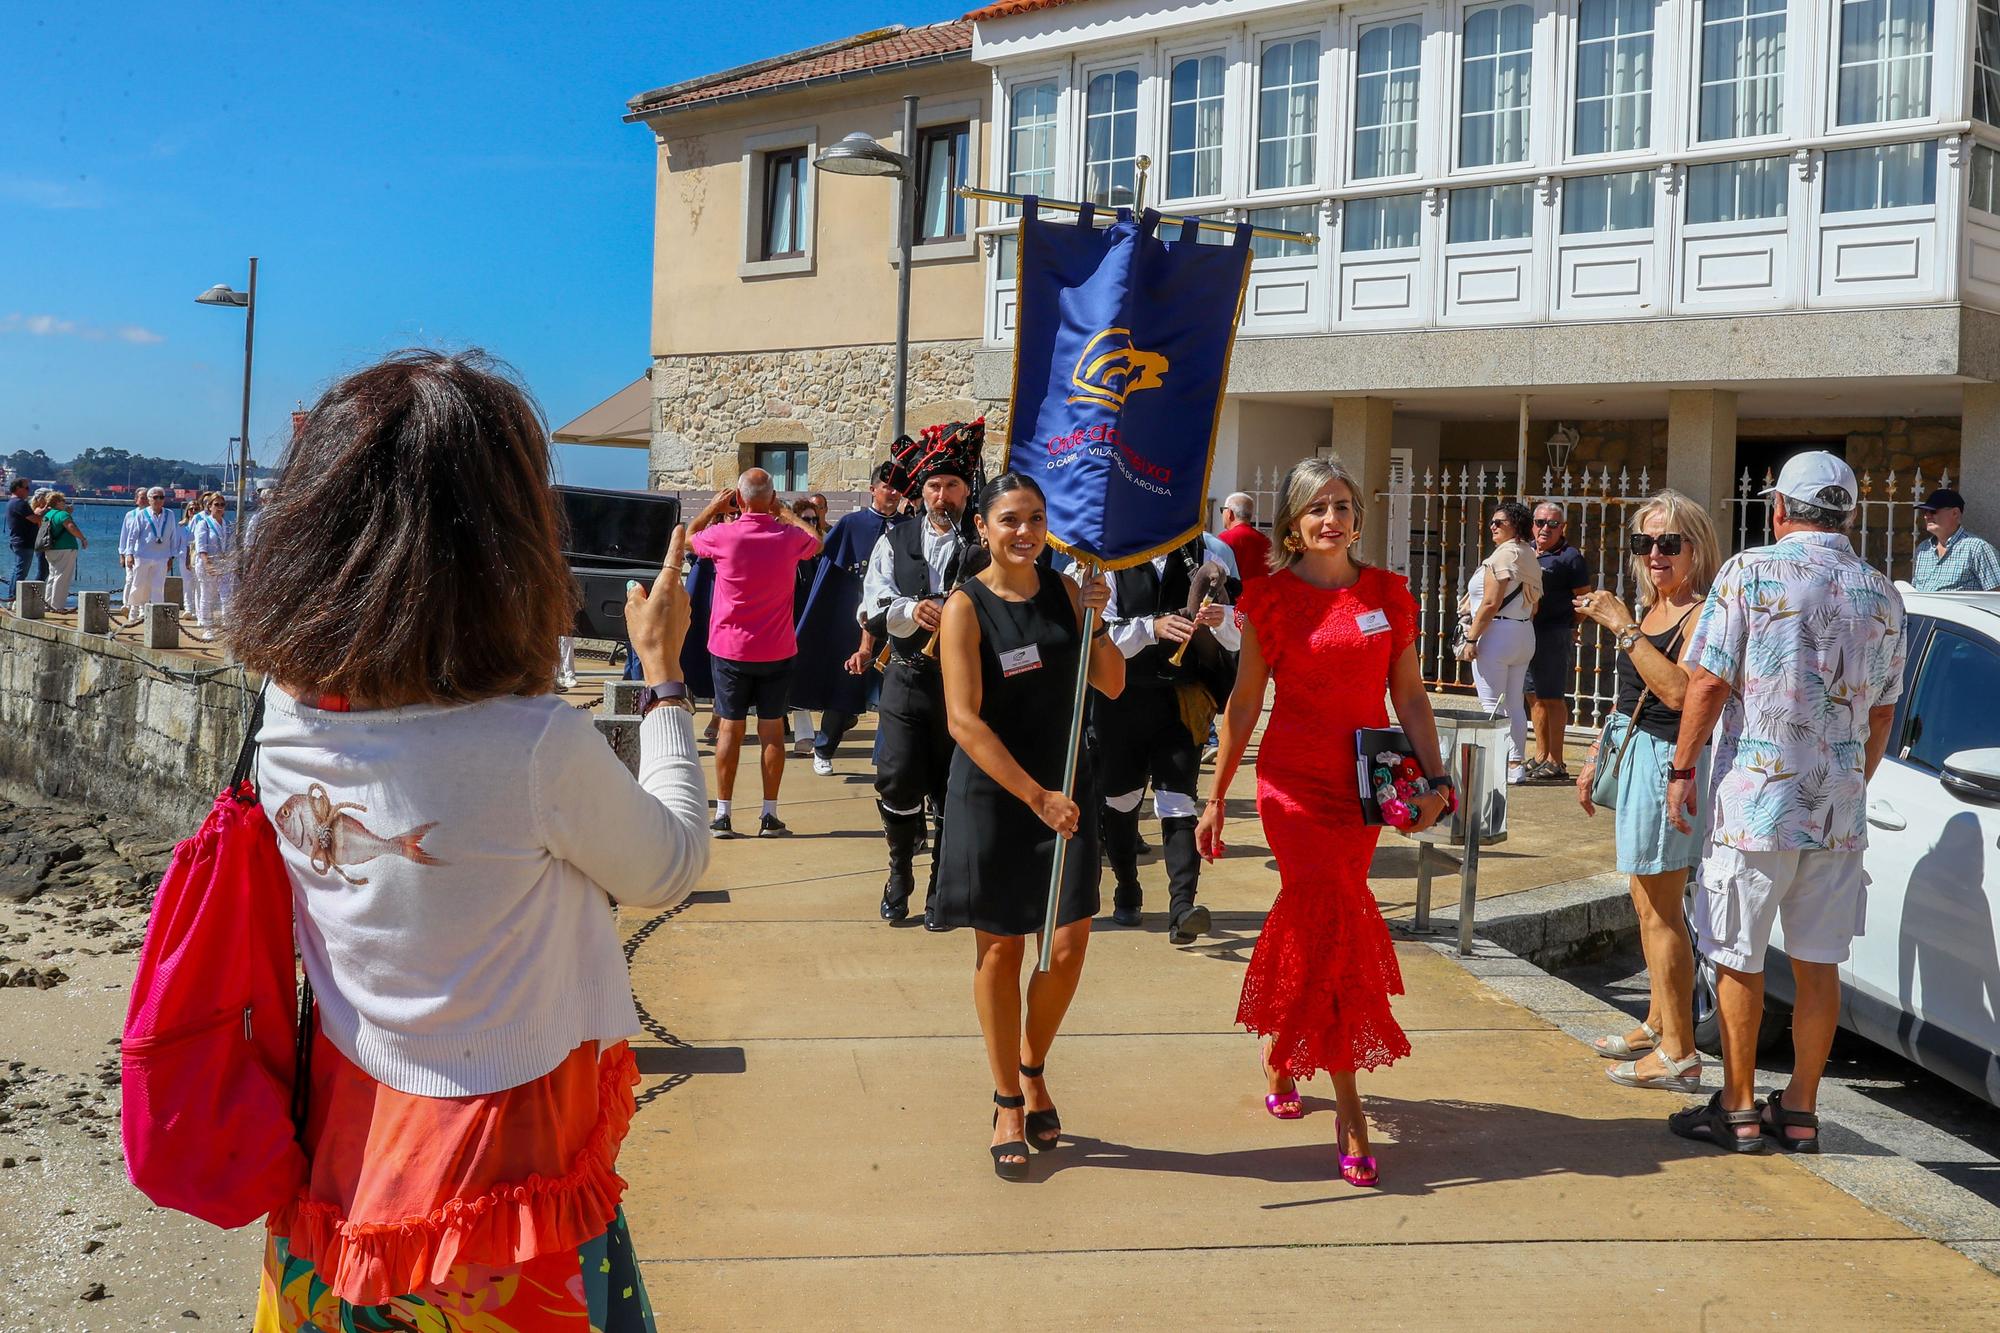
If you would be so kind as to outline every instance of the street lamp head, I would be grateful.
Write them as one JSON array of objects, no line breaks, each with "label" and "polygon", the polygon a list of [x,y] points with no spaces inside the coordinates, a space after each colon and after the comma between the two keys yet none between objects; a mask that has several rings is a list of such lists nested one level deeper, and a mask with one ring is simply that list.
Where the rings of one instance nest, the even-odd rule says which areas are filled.
[{"label": "street lamp head", "polygon": [[249,298],[247,294],[235,291],[225,284],[216,284],[195,298],[197,303],[220,306],[245,307],[249,304]]},{"label": "street lamp head", "polygon": [[821,151],[813,164],[820,170],[838,174],[877,177],[908,177],[911,162],[909,158],[881,144],[863,132],[857,131]]}]

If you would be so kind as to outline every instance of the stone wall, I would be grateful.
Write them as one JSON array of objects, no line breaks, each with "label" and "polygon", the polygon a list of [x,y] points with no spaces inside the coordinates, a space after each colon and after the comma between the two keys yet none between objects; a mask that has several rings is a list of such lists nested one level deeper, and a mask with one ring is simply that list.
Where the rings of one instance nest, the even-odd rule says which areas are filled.
[{"label": "stone wall", "polygon": [[46,622],[24,621],[0,611],[0,777],[52,797],[142,820],[168,837],[184,837],[196,828],[233,769],[258,682],[237,667],[196,669],[190,659],[150,651]]},{"label": "stone wall", "polygon": [[[892,345],[863,346],[656,358],[653,366],[654,426],[648,479],[655,489],[714,492],[751,464],[758,444],[805,445],[810,486],[831,492],[865,489],[868,471],[887,454],[894,359]],[[972,386],[974,341],[921,344],[910,348],[907,429],[985,413],[990,442],[1004,438],[1005,401],[975,401]]]}]

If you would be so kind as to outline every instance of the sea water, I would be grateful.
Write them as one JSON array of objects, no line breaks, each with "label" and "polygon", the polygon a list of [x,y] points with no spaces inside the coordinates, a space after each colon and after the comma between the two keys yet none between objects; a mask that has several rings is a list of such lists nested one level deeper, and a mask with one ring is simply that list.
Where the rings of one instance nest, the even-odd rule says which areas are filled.
[{"label": "sea water", "polygon": [[[98,502],[79,500],[72,503],[77,526],[90,545],[80,551],[72,591],[107,590],[112,591],[114,604],[120,600],[124,577],[118,554],[118,540],[124,516],[133,506],[124,502]],[[170,504],[164,512],[178,524],[182,506]],[[175,572],[184,573],[183,562],[176,562]]]}]

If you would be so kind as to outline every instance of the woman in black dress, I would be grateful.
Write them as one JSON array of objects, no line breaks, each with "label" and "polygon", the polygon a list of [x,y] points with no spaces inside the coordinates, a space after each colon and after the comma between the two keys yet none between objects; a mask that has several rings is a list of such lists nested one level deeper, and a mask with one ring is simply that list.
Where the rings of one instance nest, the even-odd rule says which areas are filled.
[{"label": "woman in black dress", "polygon": [[[947,602],[942,616],[940,654],[949,727],[957,746],[949,773],[939,883],[939,919],[947,926],[972,926],[976,936],[974,997],[995,1085],[994,1166],[1004,1180],[1026,1179],[1029,1143],[1043,1151],[1057,1147],[1061,1125],[1041,1073],[1044,1061],[1080,979],[1091,921],[1098,909],[1099,850],[1095,799],[1073,800],[1062,792],[1084,606],[1103,612],[1110,586],[1100,574],[1081,588],[1037,563],[1048,543],[1044,495],[1032,479],[1009,471],[984,488],[977,524],[992,561]],[[1028,937],[1041,931],[1056,839],[1069,839],[1050,972],[1032,975],[1023,1019],[1020,977]],[[1089,683],[1110,698],[1123,690],[1125,661],[1099,625],[1090,646]],[[1091,774],[1080,766],[1075,791],[1090,791]]]}]

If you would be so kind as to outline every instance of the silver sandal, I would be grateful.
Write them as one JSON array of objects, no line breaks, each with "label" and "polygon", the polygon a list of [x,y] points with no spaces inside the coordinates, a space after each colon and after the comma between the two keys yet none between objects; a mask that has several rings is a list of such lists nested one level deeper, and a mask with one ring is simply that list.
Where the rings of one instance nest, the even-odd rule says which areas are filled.
[{"label": "silver sandal", "polygon": [[1697,1094],[1702,1088],[1702,1058],[1698,1050],[1679,1060],[1666,1056],[1663,1051],[1655,1051],[1667,1072],[1665,1076],[1644,1075],[1637,1072],[1636,1061],[1627,1061],[1607,1068],[1607,1075],[1613,1082],[1633,1088]]},{"label": "silver sandal", "polygon": [[1643,1055],[1657,1048],[1661,1034],[1642,1021],[1640,1028],[1649,1040],[1643,1045],[1631,1045],[1623,1036],[1617,1035],[1597,1038],[1592,1044],[1593,1049],[1601,1056],[1608,1059],[1632,1059]]}]

